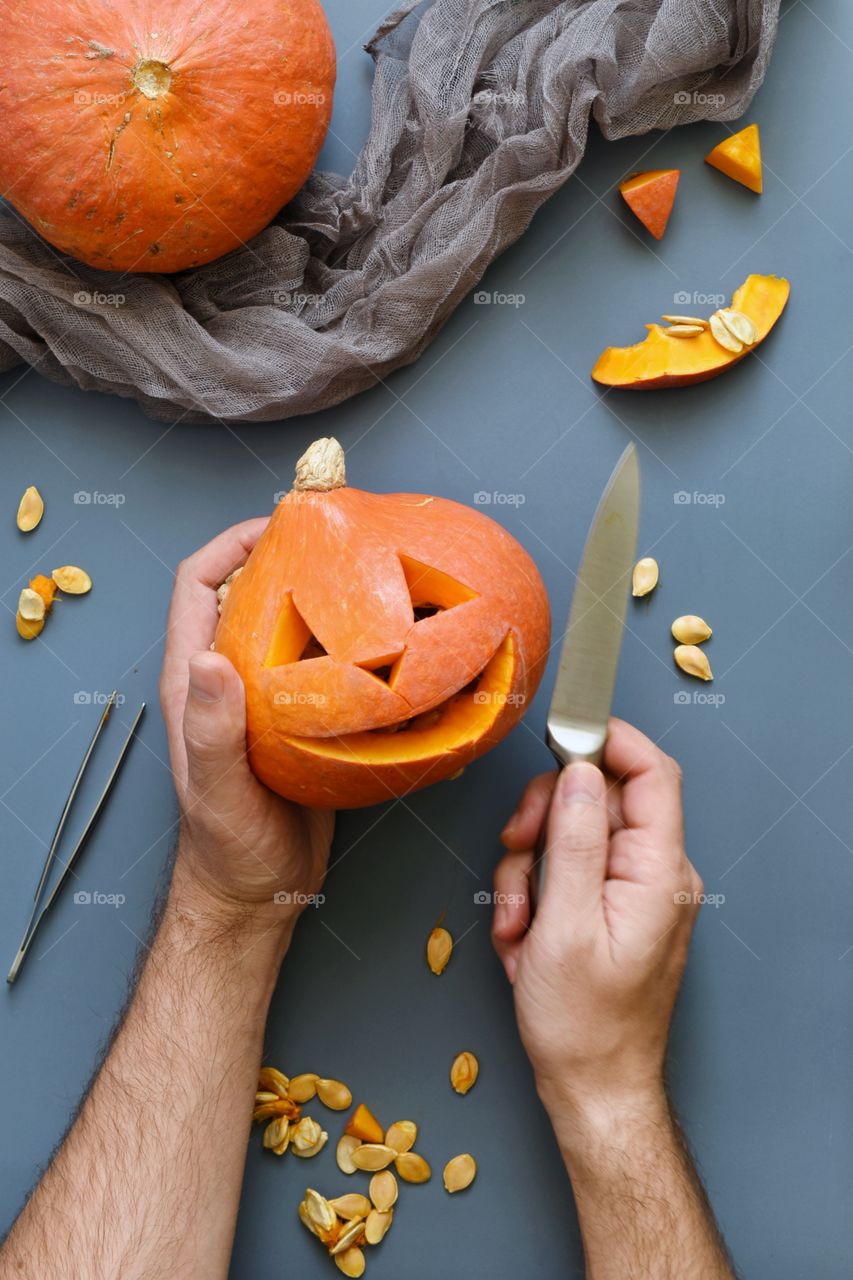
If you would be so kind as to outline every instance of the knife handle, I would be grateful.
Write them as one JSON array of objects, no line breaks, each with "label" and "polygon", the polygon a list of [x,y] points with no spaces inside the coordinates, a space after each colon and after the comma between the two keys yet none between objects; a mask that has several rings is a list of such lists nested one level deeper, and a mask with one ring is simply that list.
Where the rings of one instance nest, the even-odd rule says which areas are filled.
[{"label": "knife handle", "polygon": [[[548,732],[546,740],[558,766],[558,772],[572,764],[586,762],[601,768],[604,750],[603,742],[583,751],[569,750],[561,746],[553,736]],[[538,839],[531,883],[532,905],[534,910],[543,893],[547,866],[547,830],[550,808],[545,817]]]}]

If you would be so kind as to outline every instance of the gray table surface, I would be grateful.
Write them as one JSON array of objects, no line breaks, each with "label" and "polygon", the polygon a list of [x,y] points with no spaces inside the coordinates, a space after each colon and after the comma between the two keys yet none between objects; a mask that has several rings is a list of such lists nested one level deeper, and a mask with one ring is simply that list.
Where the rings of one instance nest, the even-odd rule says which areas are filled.
[{"label": "gray table surface", "polygon": [[[853,465],[850,417],[853,156],[844,124],[853,109],[853,14],[842,0],[788,4],[768,77],[747,118],[761,123],[766,187],[760,200],[701,163],[724,129],[709,125],[607,145],[595,136],[582,168],[482,282],[482,289],[524,296],[523,306],[463,304],[421,362],[334,411],[286,423],[241,427],[154,424],[129,402],[59,388],[20,368],[0,379],[4,457],[0,530],[7,611],[30,570],[71,560],[89,567],[97,585],[90,599],[61,605],[38,647],[18,642],[10,611],[0,635],[4,680],[0,815],[3,856],[0,932],[10,961],[53,823],[97,714],[90,700],[119,684],[124,722],[142,697],[152,704],[127,770],[81,867],[78,889],[125,895],[120,907],[60,903],[16,989],[2,991],[0,1220],[8,1225],[65,1127],[118,1012],[172,842],[175,809],[156,694],[166,607],[177,560],[230,523],[268,511],[311,438],[335,433],[347,448],[351,483],[381,490],[416,488],[472,503],[476,493],[520,496],[490,507],[537,559],[560,621],[598,492],[628,438],[638,440],[644,485],[641,543],[663,566],[660,590],[629,616],[615,706],[683,762],[689,851],[718,904],[702,911],[670,1045],[673,1091],[733,1255],[749,1280],[839,1280],[853,1271],[849,1202],[853,1191],[853,813],[852,809]],[[270,1061],[291,1072],[313,1069],[340,1076],[386,1120],[410,1116],[423,1126],[419,1146],[435,1166],[465,1148],[479,1157],[480,1177],[469,1195],[450,1199],[437,1179],[404,1195],[392,1233],[369,1260],[370,1277],[581,1275],[580,1241],[568,1186],[515,1029],[510,994],[488,943],[490,910],[474,900],[490,883],[501,825],[526,778],[550,764],[541,740],[549,677],[523,727],[461,779],[394,805],[340,816],[325,906],[304,918],[274,998],[267,1038]],[[599,394],[587,373],[604,344],[633,341],[679,291],[728,294],[750,271],[786,274],[794,286],[790,310],[758,356],[706,386],[642,396]],[[332,1143],[313,1164],[264,1154],[253,1135],[231,1274],[238,1280],[334,1274],[294,1215],[306,1182],[340,1193]],[[367,128],[371,65],[359,46],[386,9],[378,0],[359,0],[329,13],[341,56],[337,109],[323,164],[345,171]],[[614,184],[635,167],[682,167],[677,206],[663,244],[654,246],[620,208]],[[713,705],[672,668],[668,627],[674,615],[695,611],[712,621]],[[461,945],[440,982],[424,969],[423,940],[443,910]],[[7,518],[28,483],[47,495],[47,517],[26,542]],[[482,1079],[466,1100],[449,1093],[447,1064],[462,1047],[479,1054]],[[122,495],[122,504],[74,504],[78,492]]]}]

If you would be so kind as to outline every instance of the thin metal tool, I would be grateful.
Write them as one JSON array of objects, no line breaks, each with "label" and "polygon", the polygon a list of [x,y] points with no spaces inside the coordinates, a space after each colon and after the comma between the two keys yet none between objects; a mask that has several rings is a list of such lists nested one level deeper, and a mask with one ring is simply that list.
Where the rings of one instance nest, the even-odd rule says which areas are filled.
[{"label": "thin metal tool", "polygon": [[[640,505],[640,475],[635,446],[630,443],[621,456],[605,488],[591,524],[575,586],[547,721],[546,742],[560,767],[585,760],[599,766],[604,752],[636,547]],[[545,865],[544,844],[539,859],[539,892],[542,886]]]},{"label": "thin metal tool", "polygon": [[55,885],[40,911],[39,905],[69,813],[99,737],[116,702],[117,692],[113,691],[108,699],[92,738],[86,751],[63,808],[40,875],[33,906],[20,946],[7,976],[7,983],[12,984],[16,979],[36,933],[70,875],[102,813],[125,759],[145,710],[146,703],[141,704],[96,804]]}]

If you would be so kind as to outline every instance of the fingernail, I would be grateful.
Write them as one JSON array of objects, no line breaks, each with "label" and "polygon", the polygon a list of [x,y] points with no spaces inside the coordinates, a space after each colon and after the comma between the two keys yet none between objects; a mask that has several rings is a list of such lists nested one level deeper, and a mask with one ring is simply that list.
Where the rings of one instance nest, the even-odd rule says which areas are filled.
[{"label": "fingernail", "polygon": [[204,656],[200,655],[189,659],[189,688],[193,697],[201,701],[214,703],[221,701],[224,694],[224,681],[218,665],[211,665]]},{"label": "fingernail", "polygon": [[505,904],[499,902],[495,908],[494,929],[499,933],[503,932],[508,922],[508,909]]},{"label": "fingernail", "polygon": [[561,772],[558,786],[560,802],[565,803],[598,803],[603,795],[603,776],[598,768],[590,763],[583,762],[570,765]]}]

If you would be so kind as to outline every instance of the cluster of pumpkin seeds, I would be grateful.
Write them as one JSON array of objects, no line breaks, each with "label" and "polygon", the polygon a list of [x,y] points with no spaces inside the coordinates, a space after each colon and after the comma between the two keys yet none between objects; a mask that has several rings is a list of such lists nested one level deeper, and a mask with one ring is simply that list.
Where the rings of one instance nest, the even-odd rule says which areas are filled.
[{"label": "cluster of pumpkin seeds", "polygon": [[[57,589],[65,594],[80,595],[88,593],[92,586],[91,576],[77,566],[65,565],[53,570],[50,578],[40,574],[33,578],[20,594],[16,614],[16,625],[18,633],[25,641],[35,639],[43,629],[46,617],[52,607]],[[30,486],[25,491],[19,504],[16,521],[18,529],[25,533],[32,532],[41,521],[44,511],[43,499],[36,486]]]},{"label": "cluster of pumpkin seeds", "polygon": [[[304,1226],[324,1245],[340,1271],[348,1277],[362,1277],[366,1266],[364,1247],[379,1245],[391,1226],[399,1192],[398,1179],[411,1184],[427,1183],[433,1174],[430,1165],[414,1148],[418,1135],[418,1125],[412,1120],[397,1120],[385,1130],[363,1102],[355,1108],[336,1146],[336,1163],[346,1176],[362,1172],[371,1174],[367,1195],[351,1192],[329,1199],[313,1188],[307,1188],[297,1212]],[[342,1110],[352,1103],[351,1091],[343,1083],[308,1073],[289,1078],[273,1067],[261,1069],[253,1119],[268,1122],[263,1139],[264,1146],[279,1156],[289,1149],[301,1157],[316,1155],[328,1141],[328,1134],[312,1119],[301,1114],[302,1105],[315,1097],[334,1110]],[[466,1151],[449,1159],[443,1170],[443,1185],[450,1195],[470,1187],[477,1174],[476,1159]],[[466,1095],[479,1078],[479,1062],[473,1053],[464,1050],[453,1059],[449,1074],[450,1085],[459,1095]],[[448,931],[438,927],[429,935],[426,951],[429,968],[440,975],[450,960],[454,943]]]},{"label": "cluster of pumpkin seeds", "polygon": [[[362,1277],[366,1266],[364,1247],[379,1245],[391,1226],[399,1192],[398,1179],[413,1185],[429,1181],[433,1173],[427,1160],[414,1150],[419,1128],[413,1120],[398,1120],[385,1130],[363,1102],[355,1108],[336,1146],[336,1163],[346,1176],[362,1172],[371,1174],[367,1195],[353,1192],[328,1199],[315,1189],[308,1187],[297,1211],[304,1226],[324,1245],[340,1271],[348,1277]],[[302,1115],[301,1107],[315,1097],[332,1110],[343,1110],[352,1104],[352,1093],[344,1083],[308,1072],[289,1078],[272,1066],[260,1070],[253,1119],[267,1122],[262,1145],[281,1157],[288,1149],[301,1158],[317,1155],[328,1141],[328,1134],[313,1118]],[[443,1168],[443,1185],[450,1195],[470,1187],[477,1174],[477,1162],[469,1152],[453,1156]],[[450,1067],[449,1080],[453,1090],[464,1097],[479,1079],[479,1061],[472,1052],[465,1050],[456,1055]],[[453,938],[447,930],[437,926],[429,935],[426,948],[427,964],[433,973],[441,975],[453,954]]]},{"label": "cluster of pumpkin seeds", "polygon": [[[672,623],[671,630],[673,637],[677,642],[673,655],[677,666],[687,674],[705,681],[711,681],[713,676],[707,655],[699,646],[712,636],[712,630],[705,620],[697,615],[682,615]],[[650,557],[644,557],[637,562],[633,571],[633,595],[638,598],[648,595],[659,583],[659,567],[656,560]]]},{"label": "cluster of pumpkin seeds", "polygon": [[297,1156],[309,1159],[320,1152],[328,1140],[328,1134],[315,1119],[301,1114],[301,1105],[316,1097],[331,1110],[343,1110],[351,1105],[352,1095],[348,1088],[339,1081],[321,1077],[314,1073],[305,1073],[289,1079],[274,1067],[263,1067],[260,1072],[253,1116],[254,1121],[268,1121],[263,1136],[263,1146],[280,1157],[289,1149]]},{"label": "cluster of pumpkin seeds", "polygon": [[691,316],[666,314],[661,317],[667,326],[662,331],[670,337],[689,339],[709,330],[717,344],[734,354],[738,354],[756,343],[758,335],[754,322],[744,313],[732,308],[723,308],[718,310],[707,319]]},{"label": "cluster of pumpkin seeds", "polygon": [[[375,1246],[381,1243],[392,1224],[399,1193],[398,1179],[411,1184],[424,1183],[432,1177],[432,1171],[427,1161],[413,1149],[419,1132],[416,1123],[409,1120],[396,1121],[384,1131],[369,1108],[361,1103],[356,1109],[337,1145],[336,1158],[339,1169],[348,1176],[363,1171],[371,1174],[367,1194],[349,1193],[328,1199],[312,1188],[308,1188],[298,1210],[301,1221],[326,1247],[339,1270],[346,1276],[359,1277],[364,1273],[366,1262],[363,1246]],[[443,1172],[443,1182],[448,1193],[453,1194],[470,1186],[478,1172],[476,1162],[470,1153],[462,1153],[448,1161]],[[473,1055],[466,1054],[465,1085],[459,1092],[466,1092],[476,1078],[478,1069]]]}]

